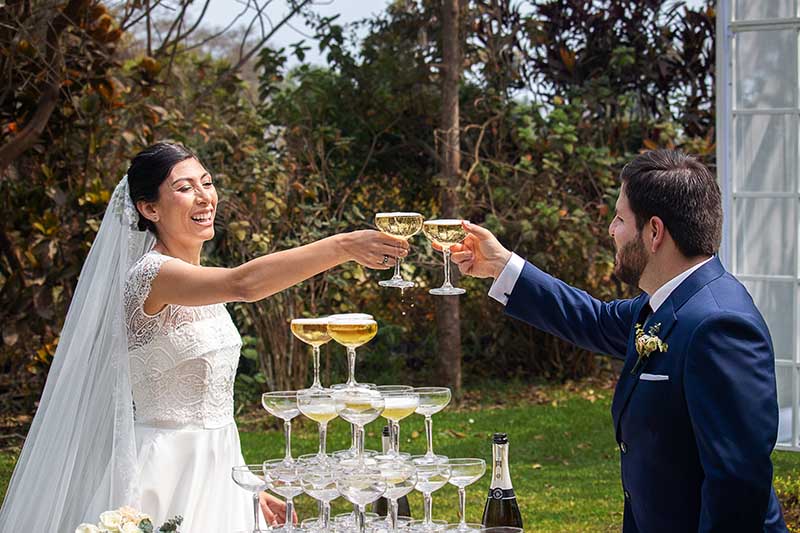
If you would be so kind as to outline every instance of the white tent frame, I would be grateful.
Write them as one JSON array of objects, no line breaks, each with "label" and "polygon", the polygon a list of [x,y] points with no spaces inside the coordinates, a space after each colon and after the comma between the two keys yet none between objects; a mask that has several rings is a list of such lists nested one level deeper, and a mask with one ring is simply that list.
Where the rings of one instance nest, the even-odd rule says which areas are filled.
[{"label": "white tent frame", "polygon": [[[784,258],[791,260],[794,267],[793,275],[769,275],[737,272],[737,255],[749,253],[747,249],[737,249],[737,234],[738,230],[736,218],[737,200],[756,198],[795,199],[793,215],[795,227],[800,209],[800,176],[794,176],[794,190],[790,192],[753,192],[737,191],[735,178],[736,144],[735,122],[738,116],[757,115],[767,116],[778,115],[794,117],[793,128],[800,124],[800,65],[787,62],[786,68],[794,68],[794,85],[784,88],[793,94],[792,107],[736,109],[736,37],[746,32],[765,32],[779,30],[795,30],[795,50],[800,49],[800,18],[798,14],[798,0],[792,0],[792,17],[751,20],[738,20],[735,12],[737,0],[718,0],[717,5],[716,63],[717,171],[722,192],[725,217],[723,228],[723,238],[720,256],[727,269],[745,283],[766,281],[790,283],[793,288],[791,318],[792,355],[790,360],[780,359],[776,353],[776,372],[790,372],[791,430],[791,442],[778,442],[777,449],[800,451],[800,349],[798,319],[800,315],[800,265],[797,260],[800,247],[800,231],[795,231],[797,241],[791,253]],[[793,146],[796,159],[800,162],[800,144]],[[786,386],[784,382],[779,384],[779,396]],[[772,331],[773,337],[787,333]],[[759,225],[758,219],[748,222]],[[799,162],[795,168],[796,173],[800,167]],[[784,425],[788,422],[784,412]],[[770,325],[771,330],[775,330],[776,325]],[[764,237],[771,238],[767,231]]]}]

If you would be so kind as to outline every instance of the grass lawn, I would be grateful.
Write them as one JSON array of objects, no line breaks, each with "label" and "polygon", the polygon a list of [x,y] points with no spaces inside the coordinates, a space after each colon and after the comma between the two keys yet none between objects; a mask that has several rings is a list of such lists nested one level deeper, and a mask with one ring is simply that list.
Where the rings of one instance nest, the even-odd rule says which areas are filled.
[{"label": "grass lawn", "polygon": [[[491,463],[491,434],[497,430],[509,433],[511,474],[527,530],[540,532],[619,531],[622,519],[622,496],[619,479],[618,454],[611,427],[610,410],[611,391],[572,387],[572,390],[549,388],[539,390],[521,389],[493,398],[484,393],[479,402],[470,397],[460,409],[449,408],[434,417],[434,450],[451,457],[480,457]],[[243,420],[241,424],[243,451],[248,463],[283,456],[283,434],[274,423],[272,429],[258,430],[273,421],[265,414],[254,421]],[[413,416],[402,423],[402,451],[424,453],[425,441],[422,417]],[[293,455],[316,452],[316,425],[304,420],[294,425]],[[457,517],[457,493],[453,487],[448,486],[434,494],[434,517],[455,521]],[[467,519],[471,521],[480,521],[490,476],[488,472],[483,479],[468,489]],[[774,452],[775,476],[784,477],[800,472],[800,453]],[[330,426],[328,450],[342,449],[349,445],[349,425],[337,419]],[[16,454],[8,451],[0,453],[0,493],[4,493]],[[380,422],[368,425],[367,446],[376,450],[380,444]],[[296,499],[301,517],[312,516],[317,506],[306,495]],[[412,492],[410,499],[413,514],[421,517],[421,495]],[[348,509],[341,499],[334,502],[334,512]]]}]

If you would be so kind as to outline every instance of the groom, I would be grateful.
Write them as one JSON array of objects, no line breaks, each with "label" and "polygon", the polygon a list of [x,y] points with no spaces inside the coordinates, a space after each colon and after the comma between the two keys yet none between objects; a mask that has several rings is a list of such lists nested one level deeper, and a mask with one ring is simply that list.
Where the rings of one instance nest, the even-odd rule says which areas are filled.
[{"label": "groom", "polygon": [[624,358],[625,363],[616,388],[611,411],[620,454],[625,533],[742,532],[787,532],[772,484],[771,452],[776,441],[778,416],[772,343],[766,324],[745,288],[724,268],[716,256],[721,238],[722,213],[719,187],[709,170],[695,159],[676,151],[656,150],[639,155],[623,169],[615,216],[608,230],[616,246],[615,273],[619,279],[644,291],[634,299],[603,302],[549,275],[503,247],[487,229],[464,222],[469,235],[462,245],[453,248],[453,260],[465,275],[495,278],[489,295],[504,305],[508,314],[588,350]]}]

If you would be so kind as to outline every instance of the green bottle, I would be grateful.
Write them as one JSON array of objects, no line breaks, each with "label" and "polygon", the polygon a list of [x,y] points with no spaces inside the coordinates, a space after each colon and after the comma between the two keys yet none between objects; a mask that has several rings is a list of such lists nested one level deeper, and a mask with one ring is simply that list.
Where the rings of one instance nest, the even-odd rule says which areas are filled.
[{"label": "green bottle", "polygon": [[508,438],[506,433],[495,433],[493,437],[493,454],[492,477],[488,495],[481,523],[486,527],[509,526],[523,528],[523,524],[519,508],[511,482],[508,459]]}]

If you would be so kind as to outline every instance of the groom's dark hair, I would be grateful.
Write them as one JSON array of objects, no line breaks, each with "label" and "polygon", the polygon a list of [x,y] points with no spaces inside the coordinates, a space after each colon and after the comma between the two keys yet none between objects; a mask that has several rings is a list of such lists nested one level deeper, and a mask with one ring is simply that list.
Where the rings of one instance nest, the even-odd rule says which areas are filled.
[{"label": "groom's dark hair", "polygon": [[720,189],[714,177],[707,167],[693,157],[678,151],[670,150],[652,150],[640,154],[624,167],[620,175],[629,204],[635,216],[637,228],[640,232],[651,217],[656,216],[661,219],[683,255],[689,258],[716,254],[719,248],[722,232],[722,210]]},{"label": "groom's dark hair", "polygon": [[[175,165],[185,160],[193,158],[199,160],[195,154],[181,143],[163,141],[151,145],[140,152],[132,159],[131,164],[127,172],[130,196],[134,206],[141,200],[152,202],[157,201],[159,196],[159,187],[170,174]],[[140,231],[149,230],[156,235],[156,228],[153,223],[139,213],[138,227]]]}]

